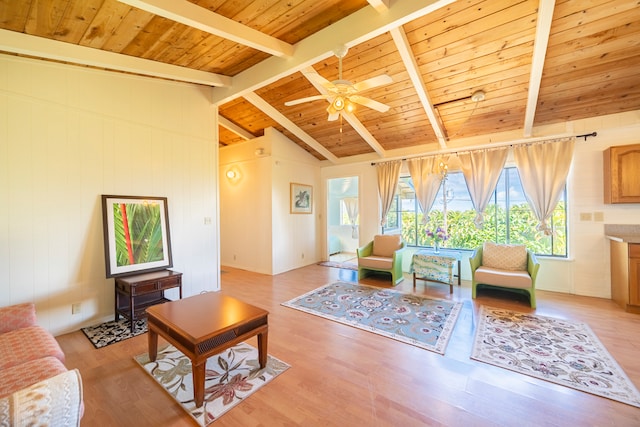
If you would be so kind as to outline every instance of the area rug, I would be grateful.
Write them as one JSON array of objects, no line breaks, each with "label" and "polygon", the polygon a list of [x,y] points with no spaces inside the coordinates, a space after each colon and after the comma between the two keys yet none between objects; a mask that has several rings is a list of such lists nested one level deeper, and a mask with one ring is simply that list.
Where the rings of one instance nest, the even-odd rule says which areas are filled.
[{"label": "area rug", "polygon": [[243,342],[235,346],[209,358],[206,363],[204,404],[199,408],[195,407],[194,399],[191,362],[185,355],[171,345],[158,352],[156,361],[151,362],[147,353],[133,357],[147,373],[160,385],[202,426],[210,424],[289,368],[288,364],[268,354],[267,367],[260,369],[258,359],[258,349]]},{"label": "area rug", "polygon": [[147,322],[145,318],[134,321],[134,331],[132,332],[130,328],[130,321],[126,319],[121,319],[118,321],[111,321],[93,326],[81,328],[82,331],[92,343],[95,348],[101,348],[133,337],[147,332]]},{"label": "area rug", "polygon": [[462,305],[461,303],[429,298],[387,289],[344,282],[337,282],[319,288],[281,304],[288,307],[381,335],[443,355],[452,333]]},{"label": "area rug", "polygon": [[587,325],[554,318],[482,306],[479,313],[479,318],[471,358],[479,361],[603,397],[640,407],[640,394],[634,385]]},{"label": "area rug", "polygon": [[349,262],[335,262],[326,261],[322,262],[319,262],[318,265],[323,266],[353,270],[357,270],[358,266],[356,264]]}]

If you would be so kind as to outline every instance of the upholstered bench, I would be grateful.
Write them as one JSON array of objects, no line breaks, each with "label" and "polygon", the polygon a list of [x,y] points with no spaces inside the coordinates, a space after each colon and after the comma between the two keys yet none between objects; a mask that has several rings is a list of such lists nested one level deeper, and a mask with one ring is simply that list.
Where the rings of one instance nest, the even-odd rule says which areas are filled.
[{"label": "upholstered bench", "polygon": [[529,297],[531,307],[536,308],[535,287],[536,278],[540,266],[534,254],[523,245],[516,245],[496,244],[489,242],[485,242],[482,247],[476,249],[473,255],[469,258],[472,276],[472,298],[476,298],[478,287],[488,286],[523,293]]}]

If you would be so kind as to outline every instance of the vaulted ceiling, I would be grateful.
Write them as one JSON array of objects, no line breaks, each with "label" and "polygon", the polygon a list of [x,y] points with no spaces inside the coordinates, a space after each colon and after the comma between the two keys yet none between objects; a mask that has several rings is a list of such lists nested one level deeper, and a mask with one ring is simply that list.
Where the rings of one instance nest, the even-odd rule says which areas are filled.
[{"label": "vaulted ceiling", "polygon": [[[399,152],[426,153],[461,147],[496,134],[535,137],[538,127],[640,109],[640,0],[631,0],[261,0],[0,0],[0,52],[22,55],[212,86],[212,99],[219,107],[219,144],[225,146],[263,135],[266,127],[274,127],[317,158],[339,164],[357,158],[385,159]],[[334,96],[286,107],[285,102],[329,93],[316,74],[331,82],[339,78],[339,60],[335,54],[342,46],[349,48],[342,62],[343,79],[357,83],[385,73],[393,82],[363,91],[361,95],[389,106],[385,113],[357,104],[355,112],[339,114],[338,119],[329,122],[327,108]]]}]

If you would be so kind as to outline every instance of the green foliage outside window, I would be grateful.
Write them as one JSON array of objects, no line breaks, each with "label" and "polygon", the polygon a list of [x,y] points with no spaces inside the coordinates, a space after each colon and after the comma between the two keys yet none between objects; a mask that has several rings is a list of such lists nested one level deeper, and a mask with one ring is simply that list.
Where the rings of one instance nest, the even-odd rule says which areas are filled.
[{"label": "green foliage outside window", "polygon": [[416,200],[411,180],[408,176],[400,179],[398,193],[387,217],[387,223],[384,229],[385,233],[401,234],[408,246],[429,247],[433,245],[432,239],[426,236],[426,230],[434,230],[438,227],[446,226],[449,237],[440,247],[460,249],[474,249],[487,241],[512,244],[523,244],[535,253],[541,255],[567,257],[567,247],[566,194],[563,194],[548,223],[554,233],[549,236],[537,230],[538,221],[524,197],[520,180],[515,168],[505,168],[490,203],[485,211],[483,229],[478,229],[474,222],[476,215],[461,173],[450,173],[446,192],[447,208],[447,220],[445,225],[443,214],[445,204],[443,200],[445,190],[441,187],[431,211],[427,225],[422,224],[423,215]]},{"label": "green foliage outside window", "polygon": [[[506,210],[495,205],[490,205],[485,212],[485,221],[482,229],[476,228],[474,221],[476,214],[475,210],[459,211],[449,211],[447,217],[449,239],[441,247],[464,249],[474,249],[487,241],[491,241],[499,243],[524,244],[529,249],[538,254],[566,256],[566,219],[564,203],[560,202],[556,208],[551,221],[555,235],[547,236],[536,229],[538,222],[533,213],[527,204],[512,206],[509,213],[509,230],[507,234]],[[422,225],[422,215],[414,212],[402,212],[402,222],[401,233],[404,241],[413,246],[432,246],[432,242],[426,235],[426,229],[435,229],[443,224],[443,213],[439,211],[431,211],[429,220],[426,225]]]}]

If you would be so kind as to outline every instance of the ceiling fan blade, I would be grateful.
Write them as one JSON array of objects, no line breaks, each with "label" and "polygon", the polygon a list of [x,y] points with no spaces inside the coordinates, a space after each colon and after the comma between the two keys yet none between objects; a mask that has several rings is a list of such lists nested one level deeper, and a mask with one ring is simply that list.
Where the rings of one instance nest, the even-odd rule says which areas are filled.
[{"label": "ceiling fan blade", "polygon": [[364,106],[378,111],[383,113],[388,111],[390,108],[389,106],[365,97],[360,96],[354,95],[349,98],[351,101]]},{"label": "ceiling fan blade", "polygon": [[317,95],[315,96],[307,97],[294,100],[285,102],[284,105],[286,106],[290,106],[297,105],[303,103],[318,100],[325,99],[328,97],[325,95]]},{"label": "ceiling fan blade", "polygon": [[385,74],[381,75],[364,80],[364,81],[353,84],[353,86],[357,91],[361,91],[388,84],[393,83],[393,79],[389,76]]}]

